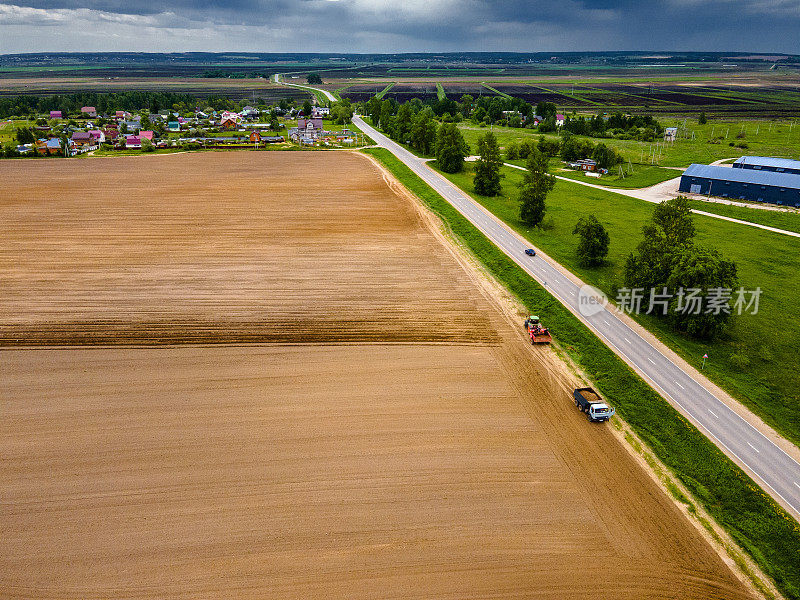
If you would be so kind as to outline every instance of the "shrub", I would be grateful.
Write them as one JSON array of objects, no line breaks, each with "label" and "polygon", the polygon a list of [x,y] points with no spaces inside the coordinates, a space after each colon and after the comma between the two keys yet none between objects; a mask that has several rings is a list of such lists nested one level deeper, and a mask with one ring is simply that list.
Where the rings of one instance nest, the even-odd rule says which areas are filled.
[{"label": "shrub", "polygon": [[742,370],[746,370],[750,365],[750,360],[742,351],[738,351],[730,355],[729,360],[732,365],[738,369]]}]

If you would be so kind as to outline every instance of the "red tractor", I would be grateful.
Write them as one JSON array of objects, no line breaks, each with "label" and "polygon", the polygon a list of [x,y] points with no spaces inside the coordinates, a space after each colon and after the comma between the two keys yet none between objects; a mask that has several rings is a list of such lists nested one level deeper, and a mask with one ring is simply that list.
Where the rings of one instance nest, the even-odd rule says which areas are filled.
[{"label": "red tractor", "polygon": [[529,316],[525,321],[525,327],[529,334],[532,344],[537,344],[542,343],[546,344],[551,343],[552,339],[551,335],[548,329],[541,324],[538,316]]}]

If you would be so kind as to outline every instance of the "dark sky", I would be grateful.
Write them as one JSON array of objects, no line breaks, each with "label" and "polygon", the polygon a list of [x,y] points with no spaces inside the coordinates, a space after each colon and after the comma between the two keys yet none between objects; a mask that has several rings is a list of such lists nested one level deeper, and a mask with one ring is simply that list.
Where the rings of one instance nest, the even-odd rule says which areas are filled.
[{"label": "dark sky", "polygon": [[0,0],[0,53],[55,51],[232,51],[384,52],[668,50],[781,52],[800,54],[800,0],[559,0],[490,2],[481,0],[161,0]]}]

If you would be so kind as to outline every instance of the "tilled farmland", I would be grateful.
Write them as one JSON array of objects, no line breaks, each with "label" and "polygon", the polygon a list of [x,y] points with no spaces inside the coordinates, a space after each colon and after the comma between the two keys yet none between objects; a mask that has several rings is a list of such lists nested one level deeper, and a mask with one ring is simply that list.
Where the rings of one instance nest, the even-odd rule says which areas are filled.
[{"label": "tilled farmland", "polygon": [[0,241],[0,369],[0,454],[0,597],[55,599],[146,598],[192,599],[219,598],[748,598],[746,588],[604,425],[589,424],[569,400],[576,381],[547,349],[532,348],[496,294],[435,229],[431,221],[366,158],[352,153],[240,152],[58,161],[3,161],[5,193],[0,202],[4,233]]}]

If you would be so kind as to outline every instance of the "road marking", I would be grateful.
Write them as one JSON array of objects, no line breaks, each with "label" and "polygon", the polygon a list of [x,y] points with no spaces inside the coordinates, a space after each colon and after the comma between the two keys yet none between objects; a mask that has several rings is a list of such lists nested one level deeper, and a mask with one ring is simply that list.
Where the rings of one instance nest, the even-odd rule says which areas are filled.
[{"label": "road marking", "polygon": [[651,358],[647,357],[647,360],[653,364],[655,365],[656,363]]},{"label": "road marking", "polygon": [[793,482],[795,486],[798,486],[796,487],[800,488],[800,484],[796,483],[798,482]]},{"label": "road marking", "polygon": [[749,442],[746,443],[758,453],[760,453],[760,451],[754,446]]},{"label": "road marking", "polygon": [[623,336],[626,342],[630,344],[631,343],[629,339],[627,337]]},{"label": "road marking", "polygon": [[717,414],[715,413],[710,409],[708,409],[708,412],[712,414],[715,418],[719,418]]},{"label": "road marking", "polygon": [[681,384],[676,381],[676,385],[682,389],[686,389]]}]

